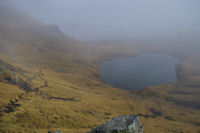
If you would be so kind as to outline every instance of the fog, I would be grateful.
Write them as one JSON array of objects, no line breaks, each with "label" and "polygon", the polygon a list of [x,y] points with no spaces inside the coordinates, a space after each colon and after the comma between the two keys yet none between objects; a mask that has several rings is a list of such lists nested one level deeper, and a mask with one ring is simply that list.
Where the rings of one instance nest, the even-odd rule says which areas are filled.
[{"label": "fog", "polygon": [[106,40],[123,39],[146,38],[160,36],[168,36],[188,34],[199,34],[200,28],[200,0],[1,0],[0,3],[2,5],[13,7],[22,12],[32,16],[42,22],[48,24],[53,24],[58,25],[65,34],[77,39],[84,40]]}]

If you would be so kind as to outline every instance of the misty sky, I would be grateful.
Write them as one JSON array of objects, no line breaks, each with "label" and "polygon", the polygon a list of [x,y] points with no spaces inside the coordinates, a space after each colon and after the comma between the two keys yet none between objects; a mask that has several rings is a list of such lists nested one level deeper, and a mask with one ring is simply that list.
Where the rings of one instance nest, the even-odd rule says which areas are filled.
[{"label": "misty sky", "polygon": [[54,24],[58,25],[63,32],[75,38],[80,39],[86,40],[117,38],[130,38],[139,37],[167,35],[171,35],[176,34],[196,31],[200,31],[200,0],[1,0],[1,4],[7,5],[11,5],[15,7],[23,12],[36,18],[45,23],[50,24]]}]

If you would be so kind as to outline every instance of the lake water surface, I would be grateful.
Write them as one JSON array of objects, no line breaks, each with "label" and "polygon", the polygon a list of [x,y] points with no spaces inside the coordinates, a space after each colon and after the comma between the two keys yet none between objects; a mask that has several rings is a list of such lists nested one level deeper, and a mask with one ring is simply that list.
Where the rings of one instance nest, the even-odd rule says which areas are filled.
[{"label": "lake water surface", "polygon": [[133,90],[137,90],[142,89],[149,86],[155,86],[168,82],[176,82],[177,78],[175,69],[176,65],[180,62],[179,60],[167,54],[142,54],[134,58],[123,58],[115,59],[108,61],[104,62],[100,67],[102,75],[101,77],[101,81],[107,84],[109,84],[115,87],[124,89]]}]

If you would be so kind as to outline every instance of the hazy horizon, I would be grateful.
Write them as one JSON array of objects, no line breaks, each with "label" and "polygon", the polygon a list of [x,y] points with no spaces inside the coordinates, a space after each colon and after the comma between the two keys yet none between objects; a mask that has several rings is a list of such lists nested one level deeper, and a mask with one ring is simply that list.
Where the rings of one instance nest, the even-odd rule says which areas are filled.
[{"label": "hazy horizon", "polygon": [[16,8],[18,10],[28,15],[32,16],[42,22],[48,24],[53,24],[58,25],[65,34],[77,39],[84,40],[97,40],[106,39],[110,40],[115,39],[121,39],[146,38],[154,36],[167,36],[183,34],[187,33],[191,33],[198,34],[200,30],[200,19],[199,15],[200,9],[200,1],[196,0],[166,0],[168,1],[152,0],[147,1],[145,0],[128,0],[124,1],[120,0],[100,0],[102,1],[94,0],[75,0],[77,1],[69,0],[60,0],[56,1],[52,0],[41,0],[43,1],[35,0],[9,0],[5,1],[1,0],[0,4]]}]

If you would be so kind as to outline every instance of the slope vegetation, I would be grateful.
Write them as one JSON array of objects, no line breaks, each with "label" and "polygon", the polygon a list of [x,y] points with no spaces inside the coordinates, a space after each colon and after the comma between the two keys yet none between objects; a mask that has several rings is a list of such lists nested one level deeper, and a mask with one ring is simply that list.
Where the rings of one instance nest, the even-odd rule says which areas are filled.
[{"label": "slope vegetation", "polygon": [[[48,26],[40,23],[24,15],[3,7],[0,10],[0,104],[0,132],[46,132],[51,129],[60,130],[67,133],[76,132],[85,132],[99,125],[115,116],[133,114],[139,114],[141,122],[144,126],[144,131],[149,133],[162,132],[200,132],[200,90],[199,81],[200,77],[199,64],[199,59],[195,53],[192,57],[186,54],[170,48],[166,51],[156,46],[141,48],[133,45],[129,46],[115,45],[111,44],[105,45],[92,45],[80,42],[68,37],[61,32],[57,26]],[[112,87],[99,81],[100,72],[98,68],[103,61],[119,57],[133,57],[145,51],[150,52],[166,52],[180,58],[182,62],[177,68],[179,84],[166,84],[156,87],[150,87],[140,91],[134,92],[130,92]]]}]

